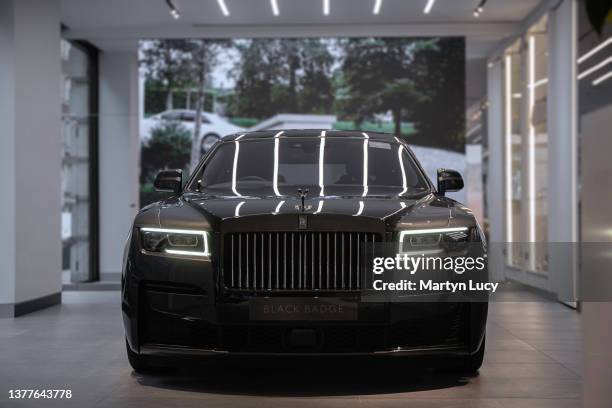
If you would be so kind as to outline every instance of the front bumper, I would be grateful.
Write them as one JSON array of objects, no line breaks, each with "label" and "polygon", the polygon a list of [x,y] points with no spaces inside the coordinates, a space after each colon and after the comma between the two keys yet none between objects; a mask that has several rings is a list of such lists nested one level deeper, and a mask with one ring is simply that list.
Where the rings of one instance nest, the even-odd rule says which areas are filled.
[{"label": "front bumper", "polygon": [[337,352],[333,353],[325,352],[311,352],[307,353],[301,352],[233,352],[211,349],[204,349],[171,345],[149,344],[145,344],[140,347],[140,355],[159,357],[206,357],[227,355],[238,356],[281,356],[294,357],[309,356],[314,357],[337,356],[362,356],[366,355],[396,357],[427,357],[438,358],[467,356],[471,354],[467,352],[464,348],[456,346],[436,346],[368,352],[361,351],[347,352]]},{"label": "front bumper", "polygon": [[203,295],[192,292],[182,292],[173,286],[143,284],[139,292],[137,316],[130,317],[124,309],[124,319],[129,342],[134,350],[143,354],[176,355],[192,354],[196,355],[232,353],[237,354],[321,355],[350,354],[436,355],[444,354],[468,355],[478,351],[484,333],[487,303],[357,303],[358,312],[356,320],[346,321],[254,321],[249,318],[250,304],[248,300],[226,304],[207,305]]},{"label": "front bumper", "polygon": [[483,341],[487,314],[487,303],[410,302],[402,303],[384,303],[360,302],[360,293],[292,294],[304,298],[324,297],[354,303],[358,309],[355,320],[339,321],[299,321],[293,320],[257,321],[250,319],[250,299],[263,294],[238,294],[225,291],[214,273],[219,267],[214,261],[197,259],[177,259],[142,254],[137,248],[132,248],[126,261],[122,284],[122,301],[123,317],[128,344],[134,352],[146,355],[168,356],[236,354],[241,355],[348,355],[375,354],[443,357],[448,356],[466,356],[476,352]]}]

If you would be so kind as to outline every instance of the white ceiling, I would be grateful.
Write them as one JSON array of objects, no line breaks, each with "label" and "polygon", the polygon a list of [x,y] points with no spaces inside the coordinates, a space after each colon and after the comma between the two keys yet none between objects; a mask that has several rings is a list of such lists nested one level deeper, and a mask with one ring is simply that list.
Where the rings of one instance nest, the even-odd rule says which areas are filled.
[{"label": "white ceiling", "polygon": [[323,15],[323,0],[278,0],[280,16],[273,16],[269,0],[225,0],[231,16],[224,16],[216,0],[173,0],[182,17],[174,21],[164,0],[61,0],[62,23],[68,27],[65,36],[88,40],[104,49],[131,48],[136,40],[143,38],[188,37],[343,36],[378,35],[424,36],[435,35],[465,35],[468,43],[468,56],[474,57],[483,56],[498,41],[512,32],[518,22],[525,18],[542,1],[538,0],[488,0],[483,14],[477,19],[471,15],[479,0],[436,0],[430,14],[422,13],[427,0],[383,0],[379,15],[373,15],[374,0],[330,0],[330,16]]}]

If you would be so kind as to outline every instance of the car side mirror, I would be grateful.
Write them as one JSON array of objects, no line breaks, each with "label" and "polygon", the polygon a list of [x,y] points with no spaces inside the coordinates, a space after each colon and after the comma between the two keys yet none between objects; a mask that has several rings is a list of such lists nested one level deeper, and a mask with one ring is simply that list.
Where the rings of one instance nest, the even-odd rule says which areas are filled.
[{"label": "car side mirror", "polygon": [[179,194],[182,189],[182,170],[164,170],[159,172],[154,182],[154,186],[156,191],[163,192],[171,192],[175,194]]},{"label": "car side mirror", "polygon": [[460,173],[454,170],[448,169],[437,169],[437,189],[439,194],[443,195],[447,192],[452,192],[461,190],[464,186],[464,182]]}]

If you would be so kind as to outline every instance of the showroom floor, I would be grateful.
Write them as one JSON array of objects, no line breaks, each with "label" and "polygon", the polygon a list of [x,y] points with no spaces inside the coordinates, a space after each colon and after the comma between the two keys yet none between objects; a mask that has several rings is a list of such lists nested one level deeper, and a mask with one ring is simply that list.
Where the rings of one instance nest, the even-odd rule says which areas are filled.
[{"label": "showroom floor", "polygon": [[[64,292],[64,304],[16,319],[0,319],[0,407],[44,406],[49,407],[226,407],[322,406],[447,407],[573,408],[579,405],[581,389],[581,343],[579,314],[559,304],[547,300],[494,303],[490,307],[485,363],[478,376],[469,377],[419,370],[406,365],[400,360],[359,359],[295,360],[252,359],[240,361],[223,359],[210,361],[181,372],[142,376],[134,374],[126,361],[118,291],[105,292]],[[69,401],[24,401],[8,400],[8,389],[71,389],[74,397]]]}]

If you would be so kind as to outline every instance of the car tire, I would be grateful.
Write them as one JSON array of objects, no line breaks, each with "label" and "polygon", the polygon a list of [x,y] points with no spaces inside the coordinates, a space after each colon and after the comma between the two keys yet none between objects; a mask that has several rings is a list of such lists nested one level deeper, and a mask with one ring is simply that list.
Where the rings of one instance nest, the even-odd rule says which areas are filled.
[{"label": "car tire", "polygon": [[485,336],[478,350],[474,354],[467,356],[459,358],[448,365],[443,366],[443,371],[456,373],[456,372],[472,374],[477,373],[481,367],[483,362],[485,350],[486,336]]},{"label": "car tire", "polygon": [[200,146],[201,154],[202,155],[204,155],[215,143],[221,139],[219,135],[212,133],[208,133],[202,137]]},{"label": "car tire", "polygon": [[144,373],[148,372],[152,370],[152,368],[146,356],[141,355],[134,352],[129,345],[126,338],[126,347],[128,360],[130,365],[136,373]]},{"label": "car tire", "polygon": [[477,352],[465,358],[463,366],[463,370],[466,372],[475,373],[481,368],[483,362],[485,350],[486,336],[485,336]]}]

